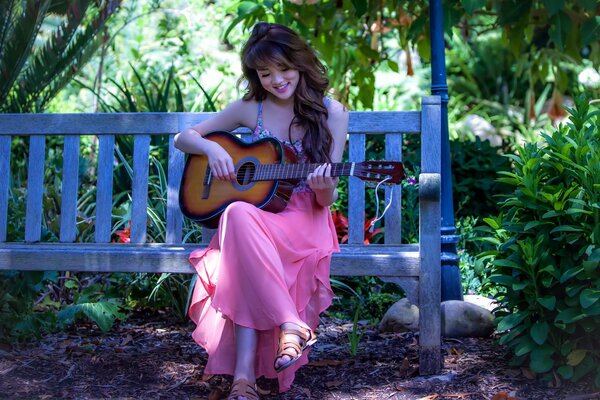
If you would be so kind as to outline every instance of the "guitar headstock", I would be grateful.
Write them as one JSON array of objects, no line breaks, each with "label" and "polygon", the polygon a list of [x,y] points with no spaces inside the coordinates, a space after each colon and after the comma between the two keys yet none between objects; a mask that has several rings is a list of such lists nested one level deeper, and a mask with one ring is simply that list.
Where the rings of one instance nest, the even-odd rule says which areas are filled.
[{"label": "guitar headstock", "polygon": [[387,181],[383,184],[399,184],[406,176],[402,162],[392,161],[366,161],[356,164],[352,175],[357,177],[365,181],[378,182],[385,180]]}]

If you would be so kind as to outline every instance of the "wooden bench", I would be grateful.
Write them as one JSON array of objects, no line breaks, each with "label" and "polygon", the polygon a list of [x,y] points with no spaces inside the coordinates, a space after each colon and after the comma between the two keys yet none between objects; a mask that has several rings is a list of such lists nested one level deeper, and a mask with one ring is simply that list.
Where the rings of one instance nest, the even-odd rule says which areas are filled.
[{"label": "wooden bench", "polygon": [[[185,158],[184,154],[173,147],[174,134],[209,117],[209,113],[116,113],[112,114],[0,114],[0,270],[41,270],[109,272],[194,273],[188,262],[188,254],[203,244],[182,243],[182,216],[178,204],[178,190]],[[363,161],[365,157],[366,134],[385,135],[385,159],[402,160],[402,134],[421,134],[421,172],[419,176],[419,243],[415,245],[401,244],[401,185],[386,188],[386,198],[393,194],[393,203],[385,215],[385,244],[364,245],[364,223],[365,193],[373,195],[373,189],[365,190],[364,182],[355,178],[348,178],[348,210],[349,230],[348,243],[332,258],[331,275],[360,276],[369,275],[402,285],[410,301],[420,306],[420,373],[433,374],[440,372],[442,362],[440,320],[440,165],[440,98],[436,96],[423,97],[421,111],[377,112],[350,112],[348,161]],[[165,243],[146,243],[150,135],[169,135],[168,178],[168,193],[166,201]],[[113,193],[113,172],[115,156],[115,136],[132,134],[134,139],[130,243],[111,243],[114,219],[112,215]],[[76,224],[79,162],[82,135],[96,135],[98,142],[96,174],[96,205],[94,242],[78,243]],[[60,213],[59,242],[41,242],[41,229],[43,209],[46,139],[51,136],[64,136],[62,183]],[[23,242],[7,242],[11,141],[16,136],[30,136],[27,181],[26,215]]]}]

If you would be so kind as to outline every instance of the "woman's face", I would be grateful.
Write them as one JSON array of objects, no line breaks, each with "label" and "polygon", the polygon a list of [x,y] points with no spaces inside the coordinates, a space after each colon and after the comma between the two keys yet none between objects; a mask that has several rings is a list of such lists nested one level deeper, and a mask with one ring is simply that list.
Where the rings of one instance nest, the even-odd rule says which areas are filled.
[{"label": "woman's face", "polygon": [[294,94],[298,84],[300,76],[299,71],[295,69],[289,69],[285,67],[279,67],[271,66],[257,69],[257,73],[261,84],[265,90],[277,98],[284,100],[291,99]]}]

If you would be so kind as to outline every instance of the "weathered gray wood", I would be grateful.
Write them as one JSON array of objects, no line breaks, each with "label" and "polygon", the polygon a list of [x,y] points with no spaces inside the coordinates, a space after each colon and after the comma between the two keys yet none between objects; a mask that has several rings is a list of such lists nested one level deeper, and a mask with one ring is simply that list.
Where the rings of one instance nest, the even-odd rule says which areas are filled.
[{"label": "weathered gray wood", "polygon": [[440,99],[437,95],[423,98],[422,107],[422,156],[421,164],[422,172],[419,177],[419,237],[421,260],[420,264],[419,291],[420,308],[419,369],[421,374],[426,375],[439,373],[442,367],[441,340],[441,272],[440,268],[441,256],[441,206],[440,202],[441,192],[441,124]]},{"label": "weathered gray wood", "polygon": [[168,172],[167,197],[166,234],[166,243],[172,244],[181,243],[182,239],[182,222],[183,216],[180,209],[178,195],[184,164],[184,153],[178,150],[174,146],[174,136],[170,134],[169,141]]},{"label": "weathered gray wood", "polygon": [[[82,113],[78,114],[27,114],[25,119],[22,114],[0,114],[0,135],[70,135],[74,134],[79,135],[89,134],[104,135],[117,133],[124,134],[174,134],[211,117],[213,113],[97,113],[89,114]],[[349,133],[366,132],[377,133],[394,132],[395,128],[402,129],[396,132],[411,133],[421,132],[420,111],[405,111],[403,112],[350,112],[350,120]]]},{"label": "weathered gray wood", "polygon": [[112,208],[113,202],[112,198],[113,184],[113,167],[115,138],[113,135],[99,136],[99,143],[97,167],[96,221],[95,228],[95,241],[98,243],[106,243],[110,242],[112,226]]},{"label": "weathered gray wood", "polygon": [[79,156],[80,136],[73,135],[64,138],[63,169],[61,197],[60,234],[60,242],[71,242],[75,241],[76,235],[77,196],[78,192]]},{"label": "weathered gray wood", "polygon": [[26,222],[25,229],[25,242],[36,242],[40,240],[41,234],[42,206],[43,185],[45,154],[45,136],[30,137],[28,165],[27,186]]},{"label": "weathered gray wood", "polygon": [[[402,201],[402,185],[398,185],[386,186],[385,191],[385,205],[389,204],[390,200],[393,203],[385,214],[384,219],[385,224],[384,239],[386,244],[400,244],[402,239],[401,233]],[[385,138],[385,159],[388,160],[402,161],[402,134],[388,134]]]},{"label": "weathered gray wood", "polygon": [[[364,242],[365,206],[365,185],[363,181],[353,177],[348,177],[348,223],[349,227],[348,232],[348,244],[361,244]],[[349,162],[361,162],[365,160],[365,154],[366,134],[358,134],[349,136]]]},{"label": "weathered gray wood", "polygon": [[[183,154],[173,148],[172,135],[211,116],[207,113],[126,113],[122,114],[0,114],[0,222],[4,227],[0,227],[0,269],[123,272],[155,272],[194,273],[188,261],[191,250],[205,246],[214,230],[203,230],[202,244],[182,244],[182,216],[178,206],[177,193],[184,160]],[[419,199],[420,225],[418,245],[401,245],[401,191],[399,186],[386,189],[386,201],[393,192],[393,204],[385,216],[385,245],[363,245],[365,196],[374,194],[371,188],[365,194],[364,181],[349,177],[349,245],[341,245],[341,253],[333,254],[331,274],[352,276],[373,275],[402,286],[410,300],[420,306],[420,373],[425,374],[438,373],[441,367],[440,282],[440,173],[441,121],[439,96],[423,98],[422,112],[350,112],[349,161],[362,162],[365,157],[366,134],[386,134],[386,159],[402,160],[402,133],[421,133],[421,167]],[[41,224],[44,145],[45,135],[66,134],[65,149],[65,176],[74,174],[77,169],[72,167],[75,143],[78,134],[98,134],[99,139],[97,199],[95,243],[30,243],[39,241]],[[28,198],[25,243],[2,243],[2,235],[6,236],[7,200],[3,200],[3,188],[8,187],[7,173],[10,169],[9,160],[10,138],[12,134],[31,135]],[[134,135],[134,164],[131,244],[111,243],[112,183],[115,135]],[[145,243],[147,214],[149,149],[150,134],[170,135],[167,194],[166,243]],[[63,216],[69,215],[74,218],[76,199],[68,205],[66,199],[74,189],[68,185],[63,188]],[[74,224],[61,220],[61,241],[73,241]],[[236,133],[247,135],[248,129],[239,129]]]},{"label": "weathered gray wood", "polygon": [[[129,244],[117,243],[101,244],[79,243],[38,243],[34,244],[14,243],[5,243],[0,246],[0,269],[78,271],[101,272],[153,272],[192,273],[188,258],[191,251],[203,246],[194,244],[180,244],[176,245],[148,243],[144,244]],[[365,246],[349,246],[343,245],[340,253],[333,254],[331,269],[334,275],[362,276],[366,275],[393,276],[417,278],[419,274],[419,255],[417,246],[407,246],[403,248],[392,248],[382,247],[376,252],[366,251]],[[43,264],[39,259],[43,254]]]},{"label": "weathered gray wood", "polygon": [[[441,311],[440,307],[441,295],[441,272],[440,268],[441,256],[441,239],[440,235],[441,215],[439,195],[437,200],[420,199],[419,229],[421,264],[419,280],[420,325],[420,336],[419,340],[420,352],[420,359],[419,368],[421,374],[435,374],[440,372],[442,360],[441,349]],[[435,186],[440,190],[441,183],[440,174],[420,174],[420,187],[430,187],[426,190],[431,191],[431,186]]]},{"label": "weathered gray wood", "polygon": [[441,136],[440,132],[441,121],[440,100],[439,96],[429,96],[423,98],[422,105],[422,122],[423,130],[421,134],[421,146],[422,150],[421,159],[421,173],[439,173],[441,169]]},{"label": "weathered gray wood", "polygon": [[10,181],[10,172],[11,138],[10,136],[0,136],[0,243],[7,240],[8,214],[8,192]]},{"label": "weathered gray wood", "polygon": [[148,216],[147,210],[149,161],[149,155],[150,135],[141,135],[134,138],[133,174],[132,191],[132,210],[131,233],[131,243],[144,243],[146,239]]}]

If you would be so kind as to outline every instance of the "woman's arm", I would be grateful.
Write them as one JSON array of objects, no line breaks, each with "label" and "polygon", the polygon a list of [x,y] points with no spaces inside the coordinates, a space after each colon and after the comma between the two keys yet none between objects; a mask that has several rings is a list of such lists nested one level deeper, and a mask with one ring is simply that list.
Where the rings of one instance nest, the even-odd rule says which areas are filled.
[{"label": "woman's arm", "polygon": [[[333,137],[333,144],[331,152],[331,159],[333,163],[341,162],[346,142],[349,116],[347,109],[337,101],[332,100],[329,111],[328,125]],[[307,182],[315,194],[317,203],[322,206],[327,207],[337,200],[338,194],[336,187],[339,181],[337,177],[331,177],[331,164],[324,164],[320,166],[307,178]]]},{"label": "woman's arm", "polygon": [[224,148],[217,143],[206,139],[203,136],[210,132],[220,130],[231,131],[241,126],[248,126],[247,116],[252,107],[248,102],[238,100],[211,118],[181,132],[175,135],[174,140],[175,147],[182,151],[192,154],[203,154],[207,156],[210,168],[217,179],[222,179],[231,180],[235,178],[233,161],[231,157]]}]

